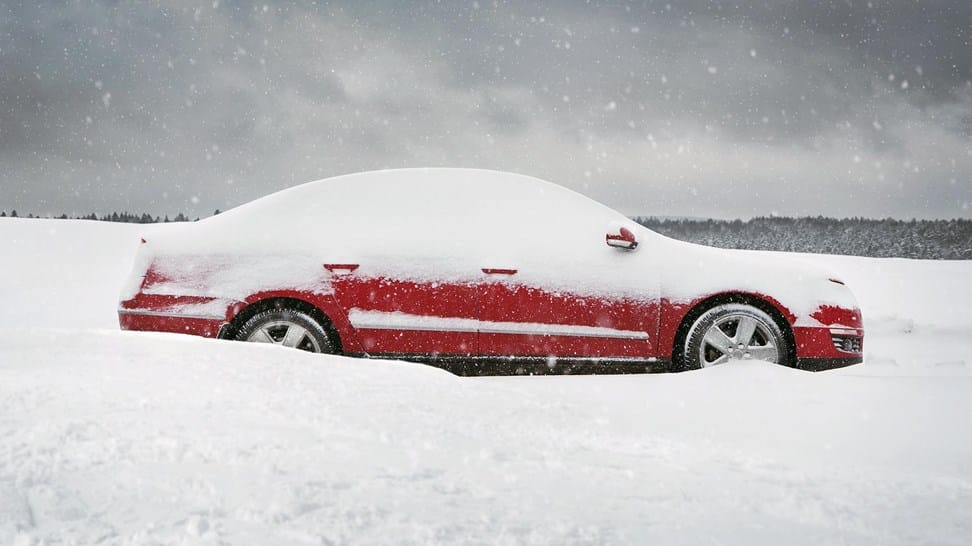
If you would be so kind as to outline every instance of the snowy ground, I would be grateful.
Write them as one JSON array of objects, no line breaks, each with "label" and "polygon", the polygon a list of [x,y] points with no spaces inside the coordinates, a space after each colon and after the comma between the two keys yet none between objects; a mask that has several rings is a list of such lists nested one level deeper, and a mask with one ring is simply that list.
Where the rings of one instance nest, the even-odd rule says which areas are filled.
[{"label": "snowy ground", "polygon": [[972,527],[972,263],[824,257],[846,279],[861,300],[867,329],[865,365],[815,375],[758,363],[674,375],[570,377],[459,378],[425,366],[317,356],[276,348],[168,335],[118,332],[113,310],[140,232],[163,228],[82,222],[2,219],[0,231],[0,544],[523,544],[968,544]]}]

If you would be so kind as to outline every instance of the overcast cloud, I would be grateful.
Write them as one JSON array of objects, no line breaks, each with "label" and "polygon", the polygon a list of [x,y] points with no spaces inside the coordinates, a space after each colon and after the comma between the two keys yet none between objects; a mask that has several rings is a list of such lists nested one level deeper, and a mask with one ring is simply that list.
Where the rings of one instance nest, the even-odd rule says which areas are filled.
[{"label": "overcast cloud", "polygon": [[972,216],[972,5],[968,0],[929,2],[844,1],[826,2],[648,2],[422,2],[368,1],[255,4],[208,0],[204,2],[0,2],[0,209],[47,214],[128,211],[203,216],[297,183],[348,172],[406,166],[464,166],[516,171],[559,182],[631,214],[742,217],[770,214],[923,218]]}]

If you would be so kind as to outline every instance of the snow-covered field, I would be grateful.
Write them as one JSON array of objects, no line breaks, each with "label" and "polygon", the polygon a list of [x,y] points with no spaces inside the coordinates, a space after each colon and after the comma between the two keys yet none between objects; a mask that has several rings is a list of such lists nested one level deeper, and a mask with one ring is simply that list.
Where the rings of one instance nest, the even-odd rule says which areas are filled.
[{"label": "snow-covered field", "polygon": [[426,366],[310,355],[279,348],[159,334],[124,333],[117,330],[115,305],[140,233],[166,228],[73,221],[1,219],[0,232],[0,544],[969,544],[972,530],[972,263],[823,257],[854,289],[863,307],[867,331],[865,365],[815,374],[755,363],[673,375],[459,378]]}]

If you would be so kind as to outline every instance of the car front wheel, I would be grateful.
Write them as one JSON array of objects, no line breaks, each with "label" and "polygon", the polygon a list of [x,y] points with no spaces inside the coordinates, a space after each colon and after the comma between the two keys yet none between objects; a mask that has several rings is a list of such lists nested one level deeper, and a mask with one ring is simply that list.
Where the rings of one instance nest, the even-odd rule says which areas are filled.
[{"label": "car front wheel", "polygon": [[704,312],[693,324],[687,335],[682,357],[685,369],[696,369],[745,360],[758,360],[781,364],[786,363],[788,350],[786,338],[773,318],[761,310],[748,305],[731,303],[718,305]]},{"label": "car front wheel", "polygon": [[334,346],[325,330],[316,320],[306,313],[295,309],[287,308],[275,308],[260,312],[249,318],[239,330],[236,336],[236,340],[280,345],[310,352],[321,353],[334,353]]}]

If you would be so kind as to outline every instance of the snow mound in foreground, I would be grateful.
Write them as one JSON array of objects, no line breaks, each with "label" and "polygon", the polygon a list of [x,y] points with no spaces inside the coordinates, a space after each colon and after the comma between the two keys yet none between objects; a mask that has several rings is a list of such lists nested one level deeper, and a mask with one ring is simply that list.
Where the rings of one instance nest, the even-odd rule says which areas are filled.
[{"label": "snow mound in foreground", "polygon": [[311,355],[285,349],[174,336],[98,331],[0,330],[0,541],[181,544],[432,543],[568,544],[617,543],[854,544],[962,543],[968,532],[967,509],[972,499],[968,436],[971,377],[930,380],[803,373],[760,363],[673,375],[466,379],[423,366]]}]

